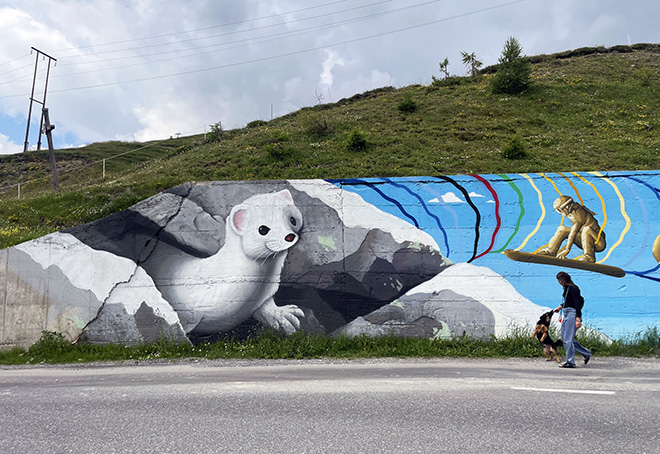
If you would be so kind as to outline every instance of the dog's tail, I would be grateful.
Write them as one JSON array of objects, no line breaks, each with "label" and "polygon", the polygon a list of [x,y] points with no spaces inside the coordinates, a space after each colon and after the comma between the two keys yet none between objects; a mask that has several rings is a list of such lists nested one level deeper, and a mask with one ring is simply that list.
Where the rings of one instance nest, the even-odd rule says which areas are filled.
[{"label": "dog's tail", "polygon": [[561,340],[557,340],[556,343],[555,343],[557,347],[559,347],[563,346],[563,341]]}]

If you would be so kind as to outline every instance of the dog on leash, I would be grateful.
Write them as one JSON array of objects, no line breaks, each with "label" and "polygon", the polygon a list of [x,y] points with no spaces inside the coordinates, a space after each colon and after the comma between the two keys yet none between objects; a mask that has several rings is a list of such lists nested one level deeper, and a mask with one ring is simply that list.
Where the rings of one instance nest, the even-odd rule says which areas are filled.
[{"label": "dog on leash", "polygon": [[549,331],[549,326],[554,312],[552,310],[541,315],[538,321],[534,333],[529,337],[532,338],[537,337],[543,349],[543,353],[549,358],[545,361],[552,361],[552,355],[554,355],[558,363],[561,363],[558,354],[557,348],[563,345],[562,340],[553,341],[550,336]]}]

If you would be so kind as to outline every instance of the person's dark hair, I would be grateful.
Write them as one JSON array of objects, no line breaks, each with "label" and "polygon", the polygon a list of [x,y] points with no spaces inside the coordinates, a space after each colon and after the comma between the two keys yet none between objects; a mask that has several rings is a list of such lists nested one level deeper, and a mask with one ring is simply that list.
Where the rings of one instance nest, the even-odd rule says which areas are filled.
[{"label": "person's dark hair", "polygon": [[568,273],[561,271],[556,276],[557,279],[566,285],[575,285],[572,280],[570,275]]}]

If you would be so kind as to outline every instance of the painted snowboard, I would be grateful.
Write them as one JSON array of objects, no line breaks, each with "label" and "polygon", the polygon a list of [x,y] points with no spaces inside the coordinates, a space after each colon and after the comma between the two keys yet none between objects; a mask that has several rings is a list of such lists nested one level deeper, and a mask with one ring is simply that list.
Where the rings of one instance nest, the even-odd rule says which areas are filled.
[{"label": "painted snowboard", "polygon": [[603,264],[567,259],[563,259],[552,256],[527,253],[508,249],[503,252],[509,258],[516,261],[551,265],[586,270],[616,277],[625,277],[625,271],[620,268]]}]

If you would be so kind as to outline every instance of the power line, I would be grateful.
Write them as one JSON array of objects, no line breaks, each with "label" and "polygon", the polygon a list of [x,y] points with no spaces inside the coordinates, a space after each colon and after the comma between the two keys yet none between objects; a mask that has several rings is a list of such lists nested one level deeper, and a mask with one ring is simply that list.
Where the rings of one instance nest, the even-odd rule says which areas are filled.
[{"label": "power line", "polygon": [[[282,38],[287,38],[335,27],[371,19],[386,15],[393,14],[439,2],[444,0],[429,0],[429,1],[392,10],[376,13],[319,26],[309,27],[302,29],[271,34],[267,36],[258,38],[248,38],[217,44],[196,47],[189,49],[183,49],[136,56],[123,57],[115,59],[101,60],[94,62],[83,62],[86,63],[95,63],[113,61],[160,55],[179,52],[188,52],[192,50],[199,49],[223,47],[233,44],[239,45],[224,48],[220,50],[230,50],[239,48],[249,44],[260,44],[273,41]],[[203,55],[213,52],[209,50],[204,52],[188,54],[164,59],[152,60],[128,65],[116,66],[107,69],[119,69],[150,64]],[[62,74],[56,77],[64,77],[98,72],[98,70],[92,70],[74,73]],[[60,67],[68,65],[59,64]]]},{"label": "power line", "polygon": [[55,90],[51,91],[54,93],[73,91],[85,89],[105,87],[130,83],[148,81],[197,73],[227,68],[276,59],[286,57],[342,45],[380,37],[440,23],[501,8],[512,5],[526,2],[528,0],[515,0],[505,3],[464,13],[441,19],[431,21],[386,32],[379,33],[367,36],[314,47],[306,49],[268,56],[250,60],[200,69],[135,79],[127,81],[120,81],[94,85]]},{"label": "power line", "polygon": [[[146,54],[133,55],[122,57],[90,61],[84,61],[69,63],[60,63],[59,67],[75,66],[141,58],[174,53],[189,52],[198,49],[204,49],[222,47],[235,43],[251,43],[257,40],[257,44],[272,41],[278,37],[289,37],[342,25],[362,20],[367,20],[379,16],[393,14],[434,3],[444,0],[431,0],[422,3],[359,17],[319,26],[309,27],[305,29],[277,33],[257,38],[248,38],[222,43]],[[395,0],[382,0],[373,3],[309,17],[250,29],[185,40],[126,49],[115,50],[86,55],[81,57],[149,48],[167,46],[193,41],[220,37],[234,34],[250,32],[263,29],[281,26],[348,12],[389,3]],[[113,67],[107,69],[117,69],[138,66],[207,54],[212,51],[189,54],[165,59],[145,61],[133,64]],[[99,72],[95,69],[88,71],[56,75],[55,78]],[[31,74],[26,75],[1,83],[0,86],[27,79]],[[342,0],[321,5],[325,6],[345,2]],[[317,7],[310,7],[297,10],[293,12],[305,11]],[[157,36],[168,36],[187,32],[178,32],[170,34]],[[222,50],[234,49],[243,46],[233,46]],[[205,29],[221,27],[220,26],[205,27]],[[135,40],[124,40],[123,42],[131,42]],[[239,23],[244,23],[252,20],[247,20]],[[95,47],[93,45],[84,47]],[[278,16],[274,15],[265,18]],[[141,40],[147,38],[137,38]]]},{"label": "power line", "polygon": [[31,56],[31,54],[27,54],[20,57],[18,57],[0,64],[0,66],[3,66],[14,62]]},{"label": "power line", "polygon": [[[311,20],[338,14],[357,10],[392,2],[393,0],[382,0],[374,3],[318,15],[280,23],[276,24],[272,24],[256,27],[246,30],[233,31],[214,35],[192,38],[170,42],[153,44],[149,45],[120,49],[98,52],[78,57],[94,56],[104,54],[115,53],[167,46],[221,37],[260,30],[270,28]],[[62,65],[65,66],[83,64],[87,62],[81,62],[77,63],[69,63]],[[439,2],[443,0],[432,0],[423,4]],[[139,58],[141,55],[125,57],[126,58]],[[399,10],[410,9],[408,7],[399,9]],[[97,60],[90,63],[98,63],[100,60]],[[189,49],[178,50],[185,51]],[[397,10],[392,10],[396,12]]]},{"label": "power line", "polygon": [[[130,39],[111,42],[92,44],[84,46],[80,46],[51,50],[48,51],[52,53],[86,49],[97,47],[102,47],[119,44],[142,41],[179,35],[225,27],[234,26],[266,19],[278,17],[282,16],[325,7],[341,3],[345,3],[348,0],[337,0],[327,3],[321,4],[275,14],[223,24],[194,29],[162,34]],[[0,67],[31,56],[31,54],[28,54],[0,63]],[[391,2],[395,0],[387,0],[379,3]]]},{"label": "power line", "polygon": [[[32,66],[32,64],[27,64],[27,65],[17,68],[7,71],[3,73],[0,73],[0,77],[10,73],[18,71]],[[9,63],[11,62],[6,62]]]},{"label": "power line", "polygon": [[[60,67],[88,64],[95,64],[123,60],[127,60],[174,53],[189,52],[199,49],[212,49],[220,47],[226,48],[221,50],[232,50],[251,43],[261,44],[281,38],[286,38],[348,24],[360,21],[368,20],[381,16],[394,14],[440,2],[445,0],[429,0],[424,2],[394,9],[343,20],[336,22],[302,29],[276,33],[257,38],[246,38],[238,40],[183,49],[179,49],[149,54],[144,54],[93,61],[59,64]],[[276,26],[280,26],[343,13],[391,2],[392,0],[382,0],[369,4],[350,8],[292,21],[236,32],[232,32],[213,36],[215,37],[247,32]],[[113,70],[162,62],[208,54],[213,51],[205,51],[164,59],[144,61],[132,64],[107,68]],[[54,78],[59,78],[94,73],[99,73],[98,69],[73,73],[55,75]],[[1,83],[0,86],[24,80],[31,76],[30,73],[26,75]],[[172,43],[159,44],[159,46],[177,44],[182,43],[179,41]],[[246,43],[241,45],[226,47],[237,43]],[[206,39],[211,37],[195,38],[196,39]],[[116,50],[108,52],[119,52],[123,50]],[[133,50],[138,48],[124,50]]]},{"label": "power line", "polygon": [[[27,79],[33,75],[33,72],[30,72],[16,78],[4,82],[0,82],[0,86],[10,84]],[[45,71],[45,69],[41,69],[36,73],[41,73]],[[29,65],[27,66],[31,66],[33,65]],[[25,68],[20,68],[23,69]]]},{"label": "power line", "polygon": [[[526,2],[528,0],[516,0],[496,5],[467,12],[443,18],[401,28],[385,32],[378,33],[366,36],[300,50],[262,57],[254,59],[221,65],[211,67],[146,77],[122,81],[117,81],[105,83],[52,90],[51,93],[59,93],[105,87],[120,85],[131,83],[149,81],[198,73],[222,69],[277,59],[328,48],[329,47],[338,46],[381,37],[410,30],[453,20],[460,18],[474,15]],[[8,96],[0,96],[0,99],[17,97],[26,95],[10,95]]]},{"label": "power line", "polygon": [[[151,39],[167,37],[207,30],[244,24],[247,23],[281,16],[324,7],[346,2],[348,0],[339,0],[331,2],[303,8],[256,18],[248,19],[225,24],[220,24],[212,26],[163,34],[125,40],[98,44],[61,49],[58,50],[59,52],[97,47],[101,47],[118,44],[123,44],[127,43],[147,40]],[[390,2],[394,0],[386,0]]]}]

